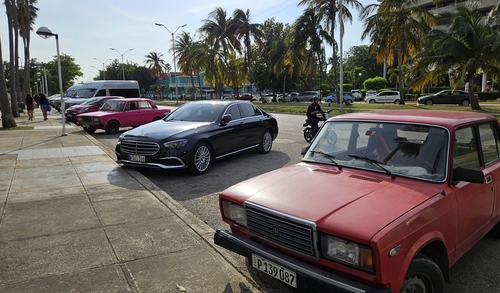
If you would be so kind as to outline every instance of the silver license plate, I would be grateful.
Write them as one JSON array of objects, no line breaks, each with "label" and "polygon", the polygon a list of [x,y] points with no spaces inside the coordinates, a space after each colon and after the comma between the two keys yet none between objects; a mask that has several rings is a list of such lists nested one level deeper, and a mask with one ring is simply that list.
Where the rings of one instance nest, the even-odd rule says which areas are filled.
[{"label": "silver license plate", "polygon": [[259,256],[252,254],[252,266],[257,269],[285,283],[297,289],[296,273],[287,269],[268,260]]},{"label": "silver license plate", "polygon": [[145,156],[133,155],[129,155],[129,159],[130,161],[139,162],[144,162],[142,163],[146,162],[146,160]]}]

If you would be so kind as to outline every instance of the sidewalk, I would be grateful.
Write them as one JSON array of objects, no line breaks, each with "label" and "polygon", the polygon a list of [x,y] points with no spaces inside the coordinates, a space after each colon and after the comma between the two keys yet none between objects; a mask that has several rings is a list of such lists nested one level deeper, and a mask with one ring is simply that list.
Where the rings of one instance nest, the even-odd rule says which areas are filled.
[{"label": "sidewalk", "polygon": [[62,135],[61,115],[54,111],[44,122],[40,111],[36,108],[34,121],[27,121],[27,114],[16,119],[18,126],[34,126],[34,130],[0,130],[0,293],[20,292],[223,292],[261,292],[231,264],[231,255],[220,251],[213,243],[213,230],[186,210],[133,168],[123,168],[115,163],[113,153],[92,137],[71,124],[66,124],[67,137]]}]

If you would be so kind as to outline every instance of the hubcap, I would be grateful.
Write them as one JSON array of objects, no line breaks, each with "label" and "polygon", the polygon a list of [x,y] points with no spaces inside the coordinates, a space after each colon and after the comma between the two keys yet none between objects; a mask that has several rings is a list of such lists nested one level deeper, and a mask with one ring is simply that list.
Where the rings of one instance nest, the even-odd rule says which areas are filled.
[{"label": "hubcap", "polygon": [[266,132],[263,137],[262,143],[264,151],[269,151],[271,149],[272,145],[272,140],[271,136],[269,132]]},{"label": "hubcap", "polygon": [[210,163],[210,151],[206,146],[202,146],[197,149],[197,150],[195,154],[195,161],[194,159],[195,165],[197,170],[201,171],[205,171],[208,167]]}]

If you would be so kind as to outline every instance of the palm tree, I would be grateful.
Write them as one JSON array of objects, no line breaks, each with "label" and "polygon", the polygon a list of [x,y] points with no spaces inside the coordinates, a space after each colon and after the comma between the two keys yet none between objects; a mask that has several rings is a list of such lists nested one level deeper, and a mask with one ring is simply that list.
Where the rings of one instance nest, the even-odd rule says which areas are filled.
[{"label": "palm tree", "polygon": [[[22,93],[28,93],[30,88],[30,49],[30,33],[33,29],[33,25],[37,16],[38,8],[34,6],[37,2],[37,0],[18,0],[18,12],[19,34],[23,38],[24,52],[24,80]],[[19,80],[19,71],[17,71],[17,80]],[[17,65],[16,63],[16,68],[20,68]],[[19,86],[19,82],[15,85]],[[16,61],[19,60],[16,56]]]},{"label": "palm tree", "polygon": [[[326,68],[325,47],[324,49],[323,40],[325,40],[331,44],[333,41],[328,32],[324,30],[320,23],[321,20],[319,15],[311,8],[304,10],[303,14],[294,22],[293,26],[294,30],[295,40],[292,46],[294,50],[301,50],[306,46],[309,50],[309,54],[305,56],[309,71],[308,76],[311,78],[309,86],[310,88],[314,82],[315,76],[318,71],[323,73]],[[319,64],[319,69],[317,68],[317,64]]]},{"label": "palm tree", "polygon": [[[189,32],[185,32],[183,31],[177,38],[174,44],[174,54],[178,56],[178,64],[180,65],[180,69],[183,74],[190,76],[193,88],[195,84],[194,79],[194,74],[200,72],[195,56],[199,54],[197,45],[194,41]],[[192,98],[194,101],[196,92],[191,90]]]},{"label": "palm tree", "polygon": [[19,117],[19,110],[17,104],[19,100],[18,83],[20,81],[15,78],[19,75],[17,73],[18,65],[18,21],[16,1],[14,0],[5,0],[6,9],[8,22],[9,36],[10,62],[11,63],[10,70],[10,85],[11,103],[12,113],[15,117]]},{"label": "palm tree", "polygon": [[[331,39],[331,44],[333,49],[332,60],[332,69],[334,78],[333,85],[336,90],[337,97],[340,95],[337,83],[337,50],[336,41],[334,35],[338,23],[340,26],[340,31],[342,38],[344,34],[344,22],[347,21],[352,22],[352,15],[346,5],[350,5],[358,10],[362,9],[363,5],[357,0],[345,0],[341,1],[337,0],[301,0],[298,5],[308,5],[308,7],[316,11],[316,12],[323,21],[325,30],[328,31]],[[342,15],[340,15],[340,5],[342,2]]]},{"label": "palm tree", "polygon": [[146,59],[144,62],[145,62],[148,67],[152,72],[153,78],[157,78],[160,77],[162,72],[165,67],[165,62],[162,58],[163,54],[155,52],[151,52],[147,55],[145,55]]},{"label": "palm tree", "polygon": [[226,59],[230,51],[234,50],[232,44],[237,44],[234,35],[230,34],[228,26],[231,20],[227,18],[227,14],[225,10],[218,6],[214,11],[210,12],[207,19],[203,20],[203,25],[198,30],[202,37],[203,42],[207,45],[203,47],[206,58],[205,66],[205,76],[208,81],[215,85],[216,91],[222,96],[223,79],[221,73],[225,72],[226,63]]},{"label": "palm tree", "polygon": [[[387,60],[388,65],[393,65],[395,59],[397,59],[399,90],[402,96],[404,97],[404,88],[402,73],[402,65],[410,58],[416,55],[419,51],[421,47],[421,41],[429,30],[429,26],[433,21],[433,15],[416,4],[417,0],[384,0],[377,4],[372,4],[367,6],[361,11],[360,18],[364,19],[365,30],[363,32],[362,39],[365,39],[368,35],[373,43],[370,50],[371,53],[375,53],[379,62]],[[399,102],[404,105],[404,98]]]},{"label": "palm tree", "polygon": [[471,108],[477,110],[481,109],[477,99],[474,94],[474,80],[480,71],[495,75],[500,74],[500,33],[492,28],[493,22],[500,12],[500,2],[485,20],[477,6],[458,6],[454,12],[443,12],[437,16],[437,26],[430,31],[423,51],[416,56],[417,63],[413,72],[420,72],[420,83],[415,83],[418,87],[427,81],[421,76],[432,76],[438,73],[450,74],[451,80],[455,88],[469,82],[469,95],[471,103]]},{"label": "palm tree", "polygon": [[[252,59],[251,56],[251,36],[259,47],[263,47],[262,40],[263,34],[261,30],[261,24],[250,23],[250,12],[247,8],[246,12],[240,9],[236,9],[233,13],[233,17],[229,25],[229,29],[231,33],[235,35],[238,40],[243,39],[243,43],[245,51],[244,58],[244,69],[249,72],[252,83],[256,85],[258,91],[259,88],[254,79],[250,64]],[[251,91],[250,93],[252,94],[252,87],[250,87]]]},{"label": "palm tree", "polygon": [[[8,97],[7,88],[4,72],[4,64],[2,56],[2,50],[0,50],[0,98],[1,114],[2,127],[5,128],[16,127],[17,125],[14,118]],[[1,41],[0,43],[0,49],[1,47]]]}]

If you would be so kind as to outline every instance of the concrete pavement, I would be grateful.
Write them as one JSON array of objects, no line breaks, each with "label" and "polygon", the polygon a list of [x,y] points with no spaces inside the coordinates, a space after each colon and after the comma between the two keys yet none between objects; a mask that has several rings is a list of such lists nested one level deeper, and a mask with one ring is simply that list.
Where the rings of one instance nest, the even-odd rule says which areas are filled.
[{"label": "concrete pavement", "polygon": [[34,121],[28,121],[26,115],[16,119],[18,126],[33,126],[34,130],[0,130],[0,292],[225,292],[261,292],[251,280],[244,276],[245,267],[237,267],[242,260],[213,244],[213,229],[199,220],[133,168],[123,167],[116,164],[112,152],[78,127],[66,123],[67,136],[62,136],[61,114],[54,113],[44,122],[40,111],[36,108]]}]

